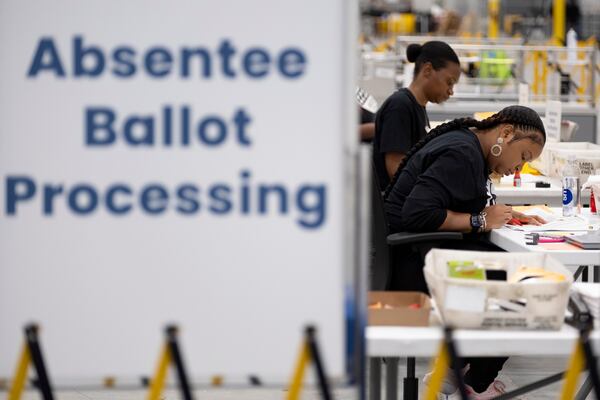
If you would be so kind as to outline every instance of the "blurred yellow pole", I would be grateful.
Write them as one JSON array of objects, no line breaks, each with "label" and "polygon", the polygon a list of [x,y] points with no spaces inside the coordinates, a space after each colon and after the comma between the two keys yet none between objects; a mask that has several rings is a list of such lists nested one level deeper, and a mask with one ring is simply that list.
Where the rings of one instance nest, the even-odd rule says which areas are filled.
[{"label": "blurred yellow pole", "polygon": [[547,52],[543,52],[542,54],[541,52],[541,65],[542,69],[541,82],[541,92],[544,96],[545,95],[547,94],[548,82],[548,54]]},{"label": "blurred yellow pole", "polygon": [[500,0],[488,0],[488,38],[497,38],[499,33],[499,12]]},{"label": "blurred yellow pole", "polygon": [[288,390],[287,400],[299,400],[301,391],[304,374],[311,357],[310,354],[309,343],[305,340],[302,344],[300,353],[294,373],[293,377]]},{"label": "blurred yellow pole", "polygon": [[535,51],[531,54],[533,54],[533,77],[532,90],[533,94],[538,95],[539,93],[539,81],[540,77],[539,70],[539,63],[540,57],[538,51]]},{"label": "blurred yellow pole", "polygon": [[27,341],[24,345],[23,350],[20,357],[15,374],[14,380],[11,387],[9,394],[9,400],[18,400],[20,399],[27,380],[27,373],[29,365],[31,361],[31,357]]},{"label": "blurred yellow pole", "polygon": [[575,399],[575,393],[579,376],[582,371],[585,368],[586,362],[581,339],[579,339],[576,344],[574,351],[570,358],[566,372],[562,391],[560,399],[563,400]]},{"label": "blurred yellow pole", "polygon": [[158,400],[161,398],[161,394],[165,386],[168,370],[169,363],[171,362],[171,357],[170,350],[168,344],[165,344],[158,363],[155,374],[150,383],[150,388],[147,399],[150,400]]},{"label": "blurred yellow pole", "polygon": [[433,371],[430,382],[428,383],[426,392],[424,396],[425,400],[435,400],[438,398],[437,394],[441,389],[444,378],[449,373],[450,359],[447,347],[445,342],[441,343],[436,359],[434,358],[432,371]]},{"label": "blurred yellow pole", "polygon": [[560,45],[565,45],[565,36],[566,14],[566,5],[565,0],[553,0],[553,33],[552,38]]}]

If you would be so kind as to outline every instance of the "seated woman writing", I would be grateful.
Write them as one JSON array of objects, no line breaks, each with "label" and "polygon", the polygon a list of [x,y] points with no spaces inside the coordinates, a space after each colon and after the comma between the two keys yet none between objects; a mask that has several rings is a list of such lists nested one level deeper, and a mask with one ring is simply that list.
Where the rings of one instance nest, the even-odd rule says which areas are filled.
[{"label": "seated woman writing", "polygon": [[[513,217],[524,218],[522,214],[515,215],[510,206],[493,204],[493,196],[489,196],[488,189],[489,176],[493,173],[508,175],[522,168],[523,164],[540,156],[546,139],[543,123],[535,111],[523,106],[510,106],[482,121],[469,118],[456,119],[434,129],[410,150],[400,165],[385,193],[385,209],[391,232],[408,231],[412,232],[455,231],[474,233],[463,240],[444,243],[439,247],[483,251],[502,251],[478,233],[488,232],[492,229],[501,227]],[[423,273],[423,259],[421,254],[414,254],[407,248],[402,250],[402,265],[392,271],[391,290],[416,290],[428,292]],[[474,394],[482,395],[489,390],[491,395],[499,395],[500,386],[495,379],[506,358],[496,358],[483,361],[479,359],[469,359],[470,367],[465,379]],[[530,223],[538,224],[543,221],[530,219]]]}]

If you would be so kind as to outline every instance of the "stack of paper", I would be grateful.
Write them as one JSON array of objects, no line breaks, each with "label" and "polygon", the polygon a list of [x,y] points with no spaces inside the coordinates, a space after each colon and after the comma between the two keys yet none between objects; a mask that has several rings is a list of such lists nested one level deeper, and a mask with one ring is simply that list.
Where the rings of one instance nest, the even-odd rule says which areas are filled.
[{"label": "stack of paper", "polygon": [[578,283],[573,284],[572,289],[580,293],[583,300],[590,311],[595,321],[600,321],[600,283]]},{"label": "stack of paper", "polygon": [[513,210],[518,211],[530,216],[538,216],[544,219],[547,223],[539,226],[533,225],[525,225],[521,226],[517,225],[507,225],[511,229],[529,232],[558,231],[565,231],[569,232],[578,231],[591,231],[598,230],[600,226],[596,224],[591,224],[588,219],[580,215],[569,217],[565,217],[561,215],[557,215],[551,208],[544,206],[523,206],[521,207],[513,207]]},{"label": "stack of paper", "polygon": [[569,236],[565,238],[567,242],[586,250],[600,250],[600,232],[596,231],[594,232],[581,235],[573,236]]},{"label": "stack of paper", "polygon": [[529,232],[558,231],[590,231],[598,229],[598,225],[590,224],[586,218],[579,216],[574,216],[570,217],[559,217],[545,224],[537,226],[535,225],[522,225],[524,226],[513,225],[509,226],[511,229]]}]

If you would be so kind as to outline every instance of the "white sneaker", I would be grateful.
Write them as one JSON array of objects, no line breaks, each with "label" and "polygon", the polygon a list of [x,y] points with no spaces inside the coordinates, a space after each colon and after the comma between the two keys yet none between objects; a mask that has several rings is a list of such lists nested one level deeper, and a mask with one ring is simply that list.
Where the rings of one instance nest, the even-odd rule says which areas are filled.
[{"label": "white sneaker", "polygon": [[[441,388],[439,393],[447,395],[452,394],[457,391],[457,387],[456,382],[453,375],[449,372],[444,378]],[[429,386],[429,383],[431,380],[433,372],[429,372],[423,377],[423,381],[424,385]]]},{"label": "white sneaker", "polygon": [[[492,399],[517,388],[512,380],[507,376],[503,376],[502,380],[498,379],[491,383],[485,391],[480,393],[475,392],[472,387],[466,384],[467,391],[471,399],[476,400],[487,400]],[[521,400],[526,400],[527,398],[523,396],[519,396],[514,399]]]}]

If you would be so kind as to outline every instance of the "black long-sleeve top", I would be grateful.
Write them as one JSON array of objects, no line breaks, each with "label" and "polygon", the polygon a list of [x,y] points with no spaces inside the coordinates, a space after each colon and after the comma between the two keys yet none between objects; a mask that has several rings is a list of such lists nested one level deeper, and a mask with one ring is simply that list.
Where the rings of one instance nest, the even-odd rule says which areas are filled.
[{"label": "black long-sleeve top", "polygon": [[437,231],[446,219],[447,210],[464,213],[479,213],[485,208],[487,199],[487,189],[488,169],[480,143],[475,134],[466,128],[445,133],[433,139],[410,158],[392,189],[385,203],[385,209],[391,232],[405,231],[420,232]]}]

